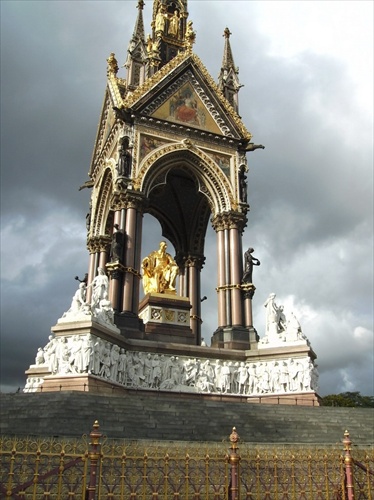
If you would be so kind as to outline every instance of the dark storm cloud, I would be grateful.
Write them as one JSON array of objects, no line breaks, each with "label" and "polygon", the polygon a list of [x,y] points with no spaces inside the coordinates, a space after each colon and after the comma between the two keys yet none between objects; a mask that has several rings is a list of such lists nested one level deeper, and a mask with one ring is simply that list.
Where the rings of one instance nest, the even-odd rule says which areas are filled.
[{"label": "dark storm cloud", "polygon": [[[365,394],[373,393],[372,288],[373,237],[372,202],[372,116],[363,113],[357,102],[357,90],[344,62],[330,54],[317,53],[311,48],[291,58],[279,57],[269,52],[271,37],[259,32],[258,12],[270,2],[189,1],[189,11],[197,36],[195,51],[215,80],[219,73],[223,49],[223,30],[227,25],[232,32],[231,43],[241,82],[245,84],[239,95],[241,115],[255,142],[264,144],[267,149],[248,154],[250,211],[248,226],[243,236],[243,247],[252,246],[262,265],[255,270],[254,316],[256,328],[262,337],[264,328],[264,302],[270,292],[276,292],[278,301],[295,311],[318,356],[322,393],[358,390]],[[85,221],[90,191],[77,191],[87,178],[106,82],[106,58],[114,51],[120,65],[124,63],[137,12],[135,0],[122,2],[100,1],[21,1],[1,2],[1,156],[2,260],[1,379],[3,390],[11,390],[24,385],[24,371],[33,362],[38,347],[46,344],[51,327],[68,307],[76,287],[75,275],[82,275],[87,271],[88,253],[85,247]],[[207,261],[202,273],[202,294],[209,298],[202,304],[204,336],[208,343],[217,326],[216,285],[216,234],[209,228],[206,244]],[[145,216],[143,256],[153,249],[161,237],[161,231],[150,216]],[[149,33],[152,2],[148,1],[145,8],[145,32]]]}]

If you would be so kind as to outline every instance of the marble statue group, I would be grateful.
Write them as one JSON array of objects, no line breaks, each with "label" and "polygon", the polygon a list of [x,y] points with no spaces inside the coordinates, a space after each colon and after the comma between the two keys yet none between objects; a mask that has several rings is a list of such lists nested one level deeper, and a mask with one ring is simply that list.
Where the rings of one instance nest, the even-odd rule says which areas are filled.
[{"label": "marble statue group", "polygon": [[264,305],[266,309],[266,324],[265,337],[261,338],[260,344],[272,344],[282,342],[287,342],[308,341],[303,333],[299,322],[293,312],[290,312],[288,316],[285,315],[283,306],[278,306],[275,301],[276,294],[271,292]]},{"label": "marble statue group", "polygon": [[[109,284],[109,280],[103,268],[99,267],[97,275],[89,285],[86,285],[85,281],[80,282],[79,286],[72,299],[71,305],[68,311],[65,312],[58,322],[64,322],[78,320],[84,320],[90,318],[106,324],[113,325],[114,323],[114,312],[110,301],[108,297]],[[87,303],[87,291],[91,288],[92,290],[91,303]]]}]

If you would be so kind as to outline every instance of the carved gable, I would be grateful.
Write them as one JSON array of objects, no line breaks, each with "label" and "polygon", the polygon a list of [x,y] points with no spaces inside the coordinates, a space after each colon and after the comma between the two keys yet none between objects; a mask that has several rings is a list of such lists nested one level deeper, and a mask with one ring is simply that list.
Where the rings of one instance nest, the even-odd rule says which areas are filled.
[{"label": "carved gable", "polygon": [[239,140],[249,140],[251,135],[244,126],[240,118],[215,83],[197,56],[193,54],[188,56],[179,54],[135,91],[124,98],[122,104],[124,108],[131,109],[132,113],[185,126],[199,129],[209,133]]}]

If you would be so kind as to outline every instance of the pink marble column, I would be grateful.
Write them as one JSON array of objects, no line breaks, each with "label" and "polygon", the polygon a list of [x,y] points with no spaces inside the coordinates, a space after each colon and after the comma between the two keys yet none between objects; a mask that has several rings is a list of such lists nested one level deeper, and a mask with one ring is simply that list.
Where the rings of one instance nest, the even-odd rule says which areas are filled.
[{"label": "pink marble column", "polygon": [[[136,209],[130,206],[126,211],[126,221],[125,225],[126,231],[126,261],[125,266],[131,270],[135,270],[135,249],[136,237],[137,215]],[[133,303],[132,299],[134,291],[134,274],[130,271],[126,271],[124,277],[122,310],[128,312],[133,312]]]},{"label": "pink marble column", "polygon": [[108,259],[108,255],[106,250],[105,249],[101,249],[100,251],[99,258],[99,265],[98,267],[105,269],[106,264]]},{"label": "pink marble column", "polygon": [[[134,258],[133,256],[134,264],[134,269],[136,272],[140,272],[141,266],[142,231],[143,221],[143,215],[140,211],[136,211],[136,236],[134,248]],[[139,306],[140,282],[141,279],[140,276],[133,274],[133,283],[132,306],[132,311],[134,314],[138,314]]]},{"label": "pink marble column", "polygon": [[[112,272],[110,277],[109,284],[109,299],[111,302],[112,306],[115,311],[118,311],[119,307],[120,280],[117,271],[117,278],[116,274]],[[121,211],[116,211],[114,214],[114,218],[112,232],[113,235],[115,231],[114,224],[118,224],[120,229],[124,229],[121,226]]]},{"label": "pink marble column", "polygon": [[225,267],[225,245],[224,232],[222,228],[217,231],[217,242],[218,264],[218,326],[221,327],[227,325],[226,306],[226,294],[224,289],[220,289],[225,286]]},{"label": "pink marble column", "polygon": [[179,276],[178,291],[179,295],[183,297],[188,297],[189,295],[189,284],[188,269],[186,266],[186,261],[184,260],[183,264],[179,264]]},{"label": "pink marble column", "polygon": [[230,228],[230,266],[231,284],[233,287],[231,290],[231,303],[232,325],[238,325],[242,326],[243,322],[241,292],[240,288],[242,271],[240,248],[240,240],[238,228]]},{"label": "pink marble column", "polygon": [[249,293],[244,292],[244,302],[245,322],[245,326],[247,327],[251,327],[253,326],[252,309],[252,301]]},{"label": "pink marble column", "polygon": [[[88,284],[90,284],[93,280],[95,276],[97,266],[98,258],[98,254],[94,252],[90,254],[89,262],[88,277]],[[92,289],[90,286],[87,291],[86,301],[90,304],[92,293]]]},{"label": "pink marble column", "polygon": [[199,270],[196,265],[196,263],[192,261],[188,267],[189,283],[189,297],[191,305],[190,315],[191,317],[191,328],[196,340],[196,344],[199,345],[201,344],[201,306]]}]

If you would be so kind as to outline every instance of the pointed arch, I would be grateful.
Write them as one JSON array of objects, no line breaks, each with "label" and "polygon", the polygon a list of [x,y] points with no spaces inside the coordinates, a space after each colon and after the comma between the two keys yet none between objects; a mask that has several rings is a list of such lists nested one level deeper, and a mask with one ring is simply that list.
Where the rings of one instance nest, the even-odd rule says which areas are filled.
[{"label": "pointed arch", "polygon": [[97,190],[97,198],[98,202],[96,206],[96,210],[94,215],[94,219],[93,236],[101,236],[106,234],[106,230],[108,217],[110,212],[110,202],[112,194],[113,188],[113,178],[111,169],[109,167],[104,170],[99,183]]},{"label": "pointed arch", "polygon": [[218,165],[203,151],[196,147],[189,141],[186,140],[181,143],[170,144],[166,146],[162,146],[151,153],[143,160],[135,180],[135,188],[141,190],[147,198],[152,189],[159,184],[165,184],[169,171],[177,167],[183,169],[191,173],[197,183],[198,191],[207,198],[211,211],[213,217],[221,213],[237,209],[234,194],[227,178],[222,172]]}]

